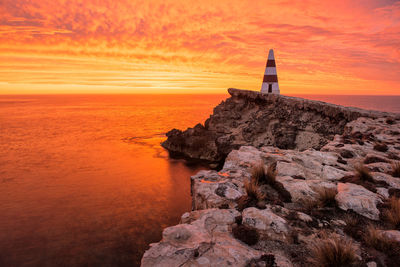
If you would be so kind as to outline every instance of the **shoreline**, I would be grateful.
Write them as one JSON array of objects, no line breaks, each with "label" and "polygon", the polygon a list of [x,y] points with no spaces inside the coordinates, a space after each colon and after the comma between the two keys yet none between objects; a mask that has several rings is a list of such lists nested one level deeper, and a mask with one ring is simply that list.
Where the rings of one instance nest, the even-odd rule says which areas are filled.
[{"label": "shoreline", "polygon": [[[228,89],[232,97],[215,108],[214,113],[203,125],[199,124],[185,131],[173,130],[167,134],[168,138],[163,146],[174,152],[178,151],[189,158],[224,161],[223,168],[218,172],[214,170],[202,171],[191,177],[192,211],[182,215],[180,224],[164,229],[162,241],[150,245],[142,259],[142,266],[161,266],[165,265],[188,266],[192,265],[211,266],[303,266],[311,263],[314,253],[313,244],[322,244],[329,241],[349,244],[358,264],[393,264],[399,255],[395,249],[393,255],[378,249],[366,241],[368,236],[365,225],[370,225],[381,239],[400,245],[400,229],[385,216],[390,210],[389,200],[400,198],[400,178],[395,177],[395,166],[399,163],[400,141],[400,114],[371,111],[285,96],[267,95],[251,91]],[[283,127],[285,135],[273,135]],[[246,139],[242,136],[250,132]],[[361,177],[368,174],[369,179]],[[261,120],[261,126],[256,123]]]}]

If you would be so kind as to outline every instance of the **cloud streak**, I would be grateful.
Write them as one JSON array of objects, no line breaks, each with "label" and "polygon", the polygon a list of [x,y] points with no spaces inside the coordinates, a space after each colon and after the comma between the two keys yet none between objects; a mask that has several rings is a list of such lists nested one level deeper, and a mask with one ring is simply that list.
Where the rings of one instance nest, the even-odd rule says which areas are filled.
[{"label": "cloud streak", "polygon": [[[228,87],[238,87],[258,90],[261,85],[267,51],[271,47],[275,49],[281,86],[283,93],[374,94],[400,94],[400,1],[354,1],[267,1],[157,1],[35,0],[1,0],[0,8],[0,93],[29,92],[29,84],[42,84],[44,92],[69,92],[68,86],[90,91],[106,87],[109,92],[161,92],[187,90],[191,92],[223,92]],[[155,86],[142,87],[144,82],[148,85],[154,82]]]}]

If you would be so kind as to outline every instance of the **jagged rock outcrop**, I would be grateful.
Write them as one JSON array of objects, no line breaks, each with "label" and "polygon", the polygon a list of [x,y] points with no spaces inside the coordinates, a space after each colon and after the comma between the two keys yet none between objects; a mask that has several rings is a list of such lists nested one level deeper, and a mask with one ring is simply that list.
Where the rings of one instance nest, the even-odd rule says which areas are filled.
[{"label": "jagged rock outcrop", "polygon": [[[352,120],[344,125],[340,134],[336,134],[318,150],[310,148],[303,151],[279,148],[272,146],[243,146],[229,153],[220,171],[211,170],[201,171],[191,177],[192,206],[193,211],[182,215],[181,224],[164,229],[162,241],[151,246],[142,259],[142,266],[188,265],[199,266],[289,266],[311,266],[312,248],[325,237],[329,241],[333,236],[352,244],[359,265],[395,266],[400,256],[399,237],[400,224],[390,219],[390,199],[400,197],[400,179],[395,169],[400,159],[400,121],[397,114],[381,114],[377,117],[368,111],[350,109],[338,115],[336,107],[328,105],[328,113]],[[260,165],[273,176],[268,181],[254,183],[262,200],[248,202],[249,192],[245,185],[254,181],[254,167]],[[369,237],[368,226],[377,228],[376,236]],[[322,109],[318,101],[314,110]],[[233,96],[237,91],[230,91]]]},{"label": "jagged rock outcrop", "polygon": [[232,150],[237,149],[241,146],[253,146],[259,148],[263,146],[273,146],[283,149],[293,149],[302,150],[313,148],[318,150],[330,141],[337,134],[342,134],[347,123],[360,117],[373,118],[389,117],[394,115],[388,113],[364,110],[356,108],[346,107],[310,100],[273,94],[264,94],[257,92],[230,88],[228,91],[231,97],[224,101],[215,108],[213,113],[204,124],[197,124],[194,128],[190,128],[184,131],[174,129],[167,133],[168,139],[161,144],[174,156],[182,156],[188,158],[205,160],[211,162],[221,162]]}]

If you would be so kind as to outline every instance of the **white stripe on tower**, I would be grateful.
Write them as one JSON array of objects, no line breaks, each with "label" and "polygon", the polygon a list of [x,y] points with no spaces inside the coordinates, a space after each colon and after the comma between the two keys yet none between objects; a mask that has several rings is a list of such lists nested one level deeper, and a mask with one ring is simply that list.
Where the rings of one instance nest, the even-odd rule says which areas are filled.
[{"label": "white stripe on tower", "polygon": [[279,86],[278,81],[276,67],[274,55],[274,53],[272,49],[270,49],[269,52],[268,58],[264,75],[264,77],[261,90],[262,93],[269,93],[280,94]]}]

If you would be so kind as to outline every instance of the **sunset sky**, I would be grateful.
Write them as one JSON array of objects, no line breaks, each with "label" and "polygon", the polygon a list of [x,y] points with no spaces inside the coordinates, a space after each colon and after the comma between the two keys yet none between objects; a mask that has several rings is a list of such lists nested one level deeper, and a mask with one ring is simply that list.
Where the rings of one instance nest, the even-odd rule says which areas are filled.
[{"label": "sunset sky", "polygon": [[400,95],[400,1],[379,0],[329,1],[314,0],[286,1],[223,1],[195,1],[76,0],[0,0],[0,94],[72,93],[225,93],[228,87],[256,90],[260,90],[269,48],[274,48],[281,94],[367,94]]}]

